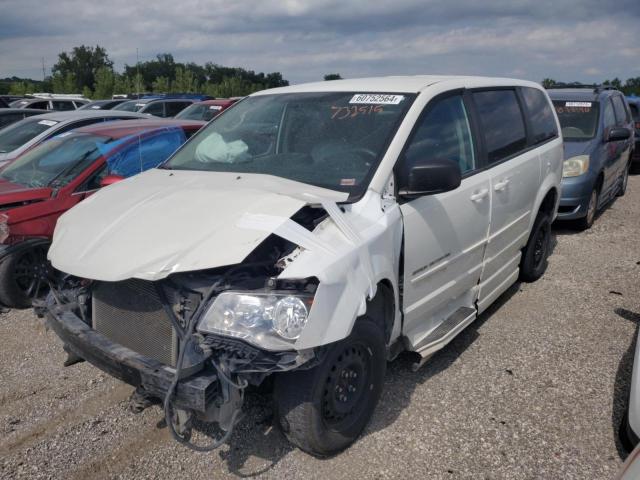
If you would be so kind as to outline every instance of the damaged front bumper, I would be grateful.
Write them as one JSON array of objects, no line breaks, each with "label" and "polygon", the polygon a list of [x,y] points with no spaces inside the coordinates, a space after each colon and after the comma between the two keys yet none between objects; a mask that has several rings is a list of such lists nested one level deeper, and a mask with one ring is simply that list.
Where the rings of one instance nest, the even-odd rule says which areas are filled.
[{"label": "damaged front bumper", "polygon": [[[50,306],[46,312],[47,321],[50,326],[72,352],[107,373],[131,385],[141,389],[150,396],[161,399],[166,396],[176,373],[174,369],[155,360],[137,353],[110,340],[93,329],[74,313],[61,306]],[[174,406],[204,414],[208,408],[220,395],[220,386],[216,372],[205,369],[196,374],[182,380],[177,384],[173,399]]]}]

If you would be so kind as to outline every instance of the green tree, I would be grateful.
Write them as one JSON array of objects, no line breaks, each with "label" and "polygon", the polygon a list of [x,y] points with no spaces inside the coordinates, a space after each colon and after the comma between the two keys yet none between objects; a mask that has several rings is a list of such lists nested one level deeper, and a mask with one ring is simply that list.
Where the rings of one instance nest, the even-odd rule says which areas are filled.
[{"label": "green tree", "polygon": [[620,79],[616,77],[612,80],[608,80],[608,79],[603,82],[603,85],[612,86],[613,88],[620,89],[622,88],[622,83]]},{"label": "green tree", "polygon": [[85,86],[83,89],[82,94],[85,98],[90,99],[96,98],[93,92],[89,87]]},{"label": "green tree", "polygon": [[196,78],[191,70],[185,69],[181,67],[177,67],[175,73],[175,79],[170,89],[174,92],[183,93],[196,93],[200,87]]},{"label": "green tree", "polygon": [[183,66],[183,64],[176,64],[172,54],[168,53],[162,53],[157,55],[155,59],[138,63],[134,65],[125,65],[124,74],[132,78],[139,72],[142,75],[144,84],[143,90],[148,89],[158,77],[167,77],[170,81],[175,79],[175,71],[177,66]]},{"label": "green tree", "polygon": [[115,76],[114,87],[114,94],[128,94],[133,93],[134,90],[131,78],[124,74],[120,74]]},{"label": "green tree", "polygon": [[556,81],[550,78],[546,78],[542,80],[541,85],[545,88],[550,88],[557,83]]},{"label": "green tree", "polygon": [[338,73],[331,73],[324,75],[324,81],[338,80],[342,79],[341,75]]},{"label": "green tree", "polygon": [[95,86],[94,97],[97,99],[106,99],[111,98],[114,92],[115,82],[115,75],[112,69],[108,67],[101,67],[96,71],[95,80]]},{"label": "green tree", "polygon": [[69,72],[64,75],[58,73],[52,74],[52,85],[53,93],[61,93],[65,94],[74,93],[78,93],[77,85],[77,81],[74,72]]},{"label": "green tree", "polygon": [[626,80],[625,84],[622,88],[622,91],[627,95],[640,95],[640,77],[634,77]]},{"label": "green tree", "polygon": [[168,93],[170,90],[170,82],[168,78],[163,76],[159,76],[153,81],[152,86],[152,91],[156,93]]},{"label": "green tree", "polygon": [[133,90],[137,93],[142,93],[148,91],[148,89],[146,85],[143,77],[141,73],[136,73],[133,77],[131,81]]},{"label": "green tree", "polygon": [[105,49],[97,44],[95,48],[82,45],[79,47],[74,47],[71,52],[63,52],[58,55],[58,60],[52,68],[52,77],[58,76],[64,79],[70,78],[69,75],[73,75],[74,81],[73,89],[71,93],[80,91],[85,87],[94,88],[96,72],[103,67],[113,68],[113,63],[109,58]]},{"label": "green tree", "polygon": [[37,90],[35,86],[32,82],[24,81],[18,82],[12,82],[10,85],[9,92],[7,93],[14,95],[24,95],[29,93],[33,93]]}]

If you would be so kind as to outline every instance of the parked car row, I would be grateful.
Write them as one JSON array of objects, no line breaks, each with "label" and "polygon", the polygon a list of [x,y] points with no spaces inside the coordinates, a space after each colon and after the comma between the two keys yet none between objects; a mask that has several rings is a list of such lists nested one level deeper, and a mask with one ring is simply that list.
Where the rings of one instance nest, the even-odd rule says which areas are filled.
[{"label": "parked car row", "polygon": [[[416,369],[444,347],[516,281],[534,282],[544,274],[551,251],[551,223],[558,218],[573,219],[586,229],[609,200],[624,193],[635,136],[631,110],[620,92],[603,88],[545,89],[533,82],[497,78],[416,76],[331,81],[256,92],[218,116],[233,100],[153,99],[125,101],[111,110],[91,109],[74,115],[91,115],[93,126],[74,127],[40,139],[0,171],[0,236],[5,238],[0,270],[0,303],[22,308],[47,289],[50,295],[34,304],[64,343],[71,363],[83,359],[135,387],[138,405],[161,400],[169,430],[178,442],[199,450],[216,448],[228,439],[241,413],[245,387],[272,380],[277,422],[292,444],[316,456],[330,455],[351,445],[366,426],[381,394],[387,362],[405,350],[416,355]],[[191,443],[195,421],[218,424],[219,434],[208,447]],[[191,105],[173,120],[140,120],[152,105],[164,112],[178,101]],[[50,121],[61,130],[62,119],[44,116],[25,119],[0,131],[0,144],[29,121]],[[125,121],[95,120],[104,114],[133,116]]]},{"label": "parked car row", "polygon": [[[6,105],[0,104],[0,108],[7,107],[18,109],[65,111],[78,109],[85,110],[113,110],[139,113],[162,118],[168,118],[175,117],[188,107],[194,106],[190,112],[179,118],[208,121],[236,102],[240,98],[224,99],[213,99],[207,95],[193,94],[172,94],[168,95],[147,95],[136,99],[118,98],[92,101],[71,96],[60,97],[60,96],[24,98],[17,99]],[[0,124],[0,129],[4,125]]]}]

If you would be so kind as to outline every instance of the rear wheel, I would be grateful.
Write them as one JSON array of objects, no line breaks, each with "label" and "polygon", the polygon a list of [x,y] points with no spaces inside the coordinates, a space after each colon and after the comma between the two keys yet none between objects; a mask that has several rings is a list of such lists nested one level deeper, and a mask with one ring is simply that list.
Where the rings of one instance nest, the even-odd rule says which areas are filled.
[{"label": "rear wheel", "polygon": [[318,456],[327,456],[344,449],[356,440],[370,419],[381,393],[386,366],[386,353],[384,336],[381,328],[368,318],[364,317],[357,321],[350,336],[346,339],[331,345],[323,362],[314,368],[282,374],[276,378],[274,396],[279,423],[290,442],[306,452]]},{"label": "rear wheel", "polygon": [[539,212],[534,223],[528,242],[523,251],[520,268],[520,280],[527,282],[532,282],[538,280],[544,273],[547,267],[547,261],[551,248],[551,223],[549,215],[543,212]]},{"label": "rear wheel", "polygon": [[46,257],[48,245],[39,245],[33,247],[19,250],[5,257],[0,264],[0,303],[11,308],[28,308],[32,306],[32,300],[45,295],[48,290],[47,278],[50,276],[51,268]]}]

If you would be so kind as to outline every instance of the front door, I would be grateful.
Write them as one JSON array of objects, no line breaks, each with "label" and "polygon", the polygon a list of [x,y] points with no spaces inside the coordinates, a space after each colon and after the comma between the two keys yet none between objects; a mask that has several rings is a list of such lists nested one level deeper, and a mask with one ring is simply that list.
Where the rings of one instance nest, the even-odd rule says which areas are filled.
[{"label": "front door", "polygon": [[404,270],[403,285],[404,333],[414,348],[435,328],[460,307],[474,308],[488,233],[490,213],[490,175],[477,169],[477,156],[472,137],[465,101],[461,93],[434,99],[427,105],[400,161],[410,164],[418,160],[446,158],[458,162],[464,175],[461,186],[450,192],[413,199],[401,205],[404,225]]}]

